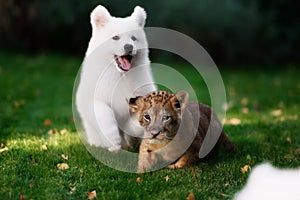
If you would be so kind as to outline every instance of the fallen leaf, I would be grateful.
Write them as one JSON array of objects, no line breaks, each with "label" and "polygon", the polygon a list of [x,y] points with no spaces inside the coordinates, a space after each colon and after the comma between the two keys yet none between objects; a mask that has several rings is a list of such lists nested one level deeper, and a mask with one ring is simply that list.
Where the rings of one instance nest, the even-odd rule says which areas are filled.
[{"label": "fallen leaf", "polygon": [[59,163],[58,162],[57,167],[59,170],[64,170],[69,169],[69,165],[65,163]]},{"label": "fallen leaf", "polygon": [[228,122],[230,123],[228,124],[235,125],[239,125],[241,122],[241,120],[237,118],[231,118]]},{"label": "fallen leaf", "polygon": [[222,193],[221,192],[220,197],[228,197],[229,195]]},{"label": "fallen leaf", "polygon": [[247,105],[249,101],[247,97],[243,97],[245,98],[242,98],[241,102],[245,107]]},{"label": "fallen leaf", "polygon": [[249,109],[247,107],[243,107],[245,108],[242,108],[242,113],[244,114],[248,114],[249,113]]},{"label": "fallen leaf", "polygon": [[193,192],[190,192],[187,198],[185,199],[188,200],[195,200],[195,196]]},{"label": "fallen leaf", "polygon": [[64,160],[68,160],[68,155],[62,154],[61,156]]},{"label": "fallen leaf", "polygon": [[67,133],[67,130],[66,129],[62,129],[62,131],[61,129],[59,133],[62,135]]},{"label": "fallen leaf", "polygon": [[47,133],[48,135],[57,134],[58,132],[57,128],[54,128],[47,131]]},{"label": "fallen leaf", "polygon": [[50,119],[46,119],[44,122],[44,126],[51,126],[52,123]]},{"label": "fallen leaf", "polygon": [[243,174],[252,169],[251,168],[249,165],[245,165],[245,166],[240,169],[240,170]]},{"label": "fallen leaf", "polygon": [[290,137],[287,137],[286,140],[288,143],[291,143],[292,141]]},{"label": "fallen leaf", "polygon": [[96,190],[95,190],[91,192],[86,192],[86,194],[89,200],[91,200],[95,198],[96,196]]},{"label": "fallen leaf", "polygon": [[75,193],[76,189],[76,186],[70,188],[70,192],[68,193],[72,194]]},{"label": "fallen leaf", "polygon": [[13,104],[16,109],[20,107],[21,106],[22,106],[26,104],[25,100],[17,100],[13,102]]},{"label": "fallen leaf", "polygon": [[142,181],[141,177],[138,177],[136,180],[137,183],[141,183]]},{"label": "fallen leaf", "polygon": [[33,188],[35,184],[32,180],[29,184],[29,188]]},{"label": "fallen leaf", "polygon": [[49,135],[52,135],[53,134],[53,130],[51,129],[47,131],[48,136]]},{"label": "fallen leaf", "polygon": [[19,101],[14,101],[14,106],[15,108],[19,108],[21,104],[20,103]]},{"label": "fallen leaf", "polygon": [[282,115],[282,110],[280,109],[276,109],[278,110],[273,110],[271,113],[272,116],[276,117]]},{"label": "fallen leaf", "polygon": [[165,181],[168,182],[169,180],[169,176],[167,176],[169,175],[165,176]]},{"label": "fallen leaf", "polygon": [[0,153],[1,153],[8,150],[8,147],[4,146],[6,147],[0,149]]},{"label": "fallen leaf", "polygon": [[40,150],[44,151],[48,150],[48,149],[46,145],[47,144],[45,144],[41,146],[40,149]]}]

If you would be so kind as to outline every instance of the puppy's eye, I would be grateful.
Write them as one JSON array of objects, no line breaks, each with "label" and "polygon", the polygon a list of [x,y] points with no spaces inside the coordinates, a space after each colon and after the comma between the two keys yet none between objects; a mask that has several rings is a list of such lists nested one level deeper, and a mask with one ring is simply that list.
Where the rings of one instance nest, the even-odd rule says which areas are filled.
[{"label": "puppy's eye", "polygon": [[146,121],[151,121],[151,118],[149,114],[146,114],[143,116]]},{"label": "puppy's eye", "polygon": [[163,122],[164,121],[167,121],[172,118],[170,116],[166,116],[166,115],[162,117]]},{"label": "puppy's eye", "polygon": [[111,38],[114,40],[119,40],[120,38],[120,36],[116,35]]},{"label": "puppy's eye", "polygon": [[134,41],[136,41],[138,39],[134,36],[133,36],[130,38]]}]

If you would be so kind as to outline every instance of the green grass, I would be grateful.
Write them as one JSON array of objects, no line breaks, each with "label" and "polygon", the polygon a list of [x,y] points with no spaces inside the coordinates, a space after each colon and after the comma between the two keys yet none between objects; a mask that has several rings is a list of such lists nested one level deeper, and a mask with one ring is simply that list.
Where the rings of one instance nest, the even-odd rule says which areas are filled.
[{"label": "green grass", "polygon": [[[138,174],[121,172],[107,167],[90,155],[81,142],[77,134],[72,117],[72,89],[74,80],[81,63],[81,58],[65,57],[57,55],[42,54],[38,55],[24,55],[17,53],[6,53],[2,51],[0,55],[0,149],[9,148],[0,153],[0,199],[17,199],[25,197],[29,199],[87,199],[86,192],[97,191],[97,199],[185,199],[190,192],[194,193],[197,199],[230,199],[244,185],[249,172],[244,174],[240,172],[240,168],[247,164],[252,167],[264,161],[269,161],[279,167],[293,167],[300,166],[300,103],[300,83],[299,78],[300,70],[296,68],[278,69],[250,68],[246,71],[240,70],[221,70],[226,89],[229,107],[225,129],[231,139],[237,145],[237,149],[232,155],[222,151],[215,157],[205,163],[201,163],[187,169],[177,170],[164,169],[142,175]],[[176,65],[176,69],[187,75],[190,81],[199,94],[203,94],[205,87],[198,76],[194,75],[189,68]],[[66,170],[57,170],[57,163],[66,163],[71,167]],[[55,133],[49,135],[49,129],[67,130],[65,134]],[[241,123],[237,125],[229,124],[232,118],[240,119]],[[61,158],[62,153],[69,156],[68,161]],[[48,127],[44,123],[46,118],[52,122]],[[204,102],[209,101],[207,97],[200,97]],[[137,177],[141,177],[142,182],[137,182]],[[169,180],[165,181],[167,175]]]}]

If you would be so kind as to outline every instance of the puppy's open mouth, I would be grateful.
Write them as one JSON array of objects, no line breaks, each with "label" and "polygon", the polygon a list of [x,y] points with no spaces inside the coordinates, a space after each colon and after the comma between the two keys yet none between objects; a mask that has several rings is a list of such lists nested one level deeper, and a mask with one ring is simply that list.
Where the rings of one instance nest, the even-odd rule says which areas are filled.
[{"label": "puppy's open mouth", "polygon": [[119,56],[115,55],[115,60],[117,65],[120,69],[124,71],[128,71],[130,70],[132,65],[131,64],[133,56],[134,55],[128,54],[127,55]]}]

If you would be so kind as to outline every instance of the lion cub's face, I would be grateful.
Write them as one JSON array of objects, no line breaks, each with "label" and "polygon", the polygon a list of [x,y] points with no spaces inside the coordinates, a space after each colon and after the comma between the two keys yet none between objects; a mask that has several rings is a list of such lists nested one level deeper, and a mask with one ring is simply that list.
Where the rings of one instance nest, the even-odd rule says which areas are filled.
[{"label": "lion cub's face", "polygon": [[188,95],[186,91],[181,91],[175,94],[170,94],[165,91],[156,91],[158,92],[153,92],[145,96],[141,96],[134,98],[130,98],[129,102],[130,108],[131,113],[134,113],[137,117],[141,126],[144,127],[145,132],[144,135],[144,139],[151,139],[152,142],[164,140],[171,140],[175,136],[181,121],[181,112],[184,108],[188,100]]}]

